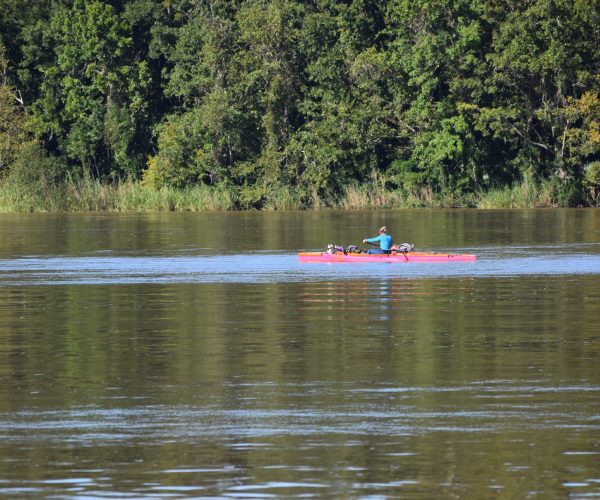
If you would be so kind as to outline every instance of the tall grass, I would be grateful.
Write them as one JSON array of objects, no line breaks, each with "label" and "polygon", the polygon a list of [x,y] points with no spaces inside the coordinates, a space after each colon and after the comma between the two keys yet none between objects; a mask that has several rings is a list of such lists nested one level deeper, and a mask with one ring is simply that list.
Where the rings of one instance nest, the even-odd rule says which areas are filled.
[{"label": "tall grass", "polygon": [[553,189],[550,183],[535,183],[531,179],[525,178],[523,181],[510,187],[505,187],[482,192],[476,195],[474,204],[477,208],[488,209],[499,209],[547,207],[556,206]]},{"label": "tall grass", "polygon": [[383,187],[372,183],[366,184],[354,184],[347,187],[344,194],[339,200],[337,204],[339,208],[350,210],[355,209],[392,208],[403,207],[405,204],[405,200],[399,191],[395,191],[387,190]]},{"label": "tall grass", "polygon": [[392,190],[386,187],[386,179],[375,171],[373,171],[368,181],[361,183],[354,183],[347,186],[336,204],[338,208],[346,209],[350,210],[354,209],[399,208],[406,207],[408,199],[398,190]]},{"label": "tall grass", "polygon": [[86,180],[69,181],[55,186],[38,186],[33,188],[8,182],[0,184],[0,212],[53,212],[108,211],[122,212],[127,211],[213,211],[230,210],[235,208],[235,201],[231,193],[225,189],[202,186],[180,189],[166,187],[159,189],[149,188],[135,182],[124,182],[114,185],[101,183],[87,178]]},{"label": "tall grass", "polygon": [[292,186],[281,186],[271,190],[264,205],[264,210],[295,210],[307,208],[307,203],[304,198],[303,193],[298,189]]},{"label": "tall grass", "polygon": [[[5,181],[0,184],[0,212],[58,212],[103,211],[125,212],[132,211],[218,211],[239,209],[242,205],[236,196],[235,191],[220,187],[198,186],[180,189],[168,187],[158,189],[144,186],[137,182],[122,182],[118,184],[104,184],[90,179],[82,180],[71,180],[60,184],[42,183],[32,185]],[[308,193],[292,186],[284,186],[271,189],[262,208],[266,210],[326,209],[335,208],[349,210],[372,209],[435,208],[467,206],[485,209],[500,208],[526,208],[560,206],[555,190],[550,182],[537,183],[527,179],[516,185],[472,194],[459,198],[452,195],[440,195],[427,188],[412,192],[388,189],[378,178],[372,178],[367,183],[349,185],[338,199],[320,197],[316,192]]]},{"label": "tall grass", "polygon": [[388,188],[376,179],[362,184],[354,184],[347,187],[343,195],[338,201],[336,207],[349,210],[358,209],[380,209],[435,208],[449,208],[463,205],[465,201],[458,198],[451,194],[436,194],[431,187],[425,187],[408,191],[399,189],[393,190]]}]

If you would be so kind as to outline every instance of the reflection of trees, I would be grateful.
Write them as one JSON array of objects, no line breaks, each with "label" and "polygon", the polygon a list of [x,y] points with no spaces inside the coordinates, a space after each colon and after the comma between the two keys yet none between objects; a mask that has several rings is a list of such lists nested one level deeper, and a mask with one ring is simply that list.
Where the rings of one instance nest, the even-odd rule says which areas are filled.
[{"label": "reflection of trees", "polygon": [[[598,316],[597,292],[591,279],[565,280],[551,277],[524,284],[523,294],[515,290],[515,280],[502,278],[470,279],[394,279],[389,280],[279,284],[242,284],[71,286],[8,288],[1,291],[3,308],[0,318],[0,344],[6,355],[0,367],[25,401],[41,386],[51,399],[77,402],[83,390],[94,399],[110,387],[137,396],[140,392],[159,398],[189,398],[201,384],[224,388],[239,381],[281,383],[289,381],[348,380],[399,381],[411,385],[511,376],[509,366],[559,369],[584,376],[590,366],[572,360],[574,351],[585,359],[593,345],[589,318]],[[182,391],[156,392],[161,385],[182,387]],[[10,397],[0,402],[0,406],[24,403]]]},{"label": "reflection of trees", "polygon": [[[598,331],[593,319],[600,316],[600,297],[594,277],[405,279],[399,278],[369,281],[244,284],[65,286],[0,288],[0,411],[13,412],[34,408],[66,409],[96,405],[99,409],[156,408],[156,412],[193,408],[199,415],[188,441],[175,434],[170,441],[136,442],[86,449],[53,443],[45,450],[37,444],[15,450],[5,443],[0,448],[1,455],[13,454],[46,467],[82,458],[96,467],[110,469],[116,454],[126,463],[144,460],[128,472],[133,475],[164,470],[183,463],[231,465],[235,471],[224,482],[240,477],[297,479],[292,467],[312,467],[316,476],[335,469],[342,488],[353,480],[358,467],[365,471],[362,479],[381,482],[408,479],[453,485],[472,483],[483,492],[488,485],[479,485],[477,455],[495,462],[507,479],[510,472],[502,468],[514,455],[527,456],[528,442],[545,443],[550,456],[557,456],[564,439],[548,440],[538,432],[529,433],[527,442],[516,442],[493,417],[484,422],[500,431],[474,435],[422,429],[449,421],[435,416],[449,408],[476,412],[499,403],[472,395],[472,391],[434,391],[439,388],[474,387],[500,380],[597,381]],[[216,477],[199,474],[165,478],[170,484],[203,484],[215,489]],[[286,464],[282,472],[265,471],[264,464]],[[521,395],[503,397],[500,404],[519,404]],[[469,418],[452,417],[451,425],[470,426]],[[248,417],[248,435],[235,429]],[[213,425],[224,427],[223,436],[208,432]],[[346,428],[339,428],[337,418],[345,419]],[[552,394],[536,401],[551,403]],[[277,432],[261,437],[260,430]],[[112,471],[118,485],[119,471]],[[403,425],[413,431],[402,434]],[[481,455],[469,453],[475,446]]]}]

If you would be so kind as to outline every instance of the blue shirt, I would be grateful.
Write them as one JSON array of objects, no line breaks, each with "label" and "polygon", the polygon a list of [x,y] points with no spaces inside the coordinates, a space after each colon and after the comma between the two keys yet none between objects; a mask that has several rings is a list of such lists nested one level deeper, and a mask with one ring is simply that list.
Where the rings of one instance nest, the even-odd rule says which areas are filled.
[{"label": "blue shirt", "polygon": [[379,242],[381,250],[385,250],[386,251],[391,250],[392,245],[393,243],[393,239],[390,235],[386,234],[380,234],[379,236],[365,240],[370,243],[375,243]]}]

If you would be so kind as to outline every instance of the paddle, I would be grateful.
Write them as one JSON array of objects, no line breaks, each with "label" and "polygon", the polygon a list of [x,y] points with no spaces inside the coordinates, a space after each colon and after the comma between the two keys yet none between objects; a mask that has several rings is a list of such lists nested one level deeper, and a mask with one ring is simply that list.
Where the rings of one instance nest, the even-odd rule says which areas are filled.
[{"label": "paddle", "polygon": [[372,246],[379,247],[379,244],[378,243],[374,243],[364,240],[363,239],[363,243],[365,243]]}]

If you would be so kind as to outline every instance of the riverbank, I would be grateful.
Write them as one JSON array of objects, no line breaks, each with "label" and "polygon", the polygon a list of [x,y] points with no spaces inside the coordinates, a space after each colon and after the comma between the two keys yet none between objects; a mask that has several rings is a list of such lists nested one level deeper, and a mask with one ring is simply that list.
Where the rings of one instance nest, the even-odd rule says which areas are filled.
[{"label": "riverbank", "polygon": [[[429,189],[408,193],[398,190],[392,190],[376,182],[350,186],[337,198],[324,199],[315,194],[311,196],[303,195],[292,187],[280,187],[271,190],[260,207],[244,205],[234,191],[221,187],[211,187],[203,185],[180,189],[169,187],[157,189],[145,186],[138,182],[127,181],[116,184],[106,184],[92,180],[77,180],[54,185],[22,186],[8,183],[0,184],[0,213],[45,212],[57,213],[62,212],[209,211],[221,211],[254,209],[267,210],[338,209],[354,210],[366,209],[448,208],[461,207],[487,209],[554,207],[567,207],[550,183],[538,183],[524,181],[511,187],[478,192],[462,196],[443,195],[435,194]],[[587,200],[586,206],[598,206],[598,200]]]}]

